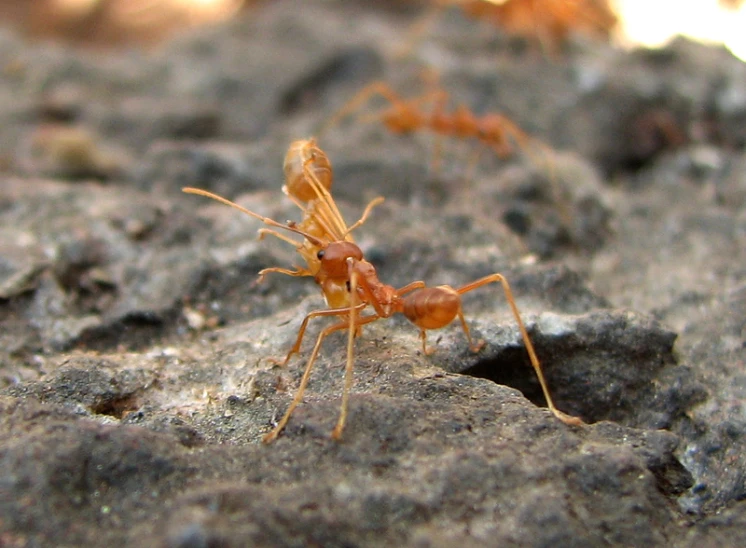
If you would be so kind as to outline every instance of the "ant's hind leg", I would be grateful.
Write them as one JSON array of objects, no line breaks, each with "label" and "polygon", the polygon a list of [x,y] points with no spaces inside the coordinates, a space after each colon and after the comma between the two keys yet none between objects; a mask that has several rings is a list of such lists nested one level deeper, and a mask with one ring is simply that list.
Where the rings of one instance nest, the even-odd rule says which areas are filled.
[{"label": "ant's hind leg", "polygon": [[424,355],[428,356],[432,355],[435,351],[435,347],[427,348],[427,335],[426,330],[422,329],[420,331],[420,337],[423,351]]},{"label": "ant's hind leg", "polygon": [[458,312],[458,316],[463,330],[468,342],[470,350],[475,353],[479,352],[485,345],[485,341],[481,339],[474,342],[469,328],[466,321],[463,313],[460,308]]},{"label": "ant's hind leg", "polygon": [[579,418],[569,415],[559,410],[555,405],[550,393],[549,388],[535,350],[519,312],[509,284],[506,278],[498,272],[475,281],[456,290],[460,295],[478,288],[489,283],[498,282],[502,285],[503,290],[514,317],[517,324],[531,363],[535,371],[548,406],[553,415],[567,425],[578,426],[585,423]]}]

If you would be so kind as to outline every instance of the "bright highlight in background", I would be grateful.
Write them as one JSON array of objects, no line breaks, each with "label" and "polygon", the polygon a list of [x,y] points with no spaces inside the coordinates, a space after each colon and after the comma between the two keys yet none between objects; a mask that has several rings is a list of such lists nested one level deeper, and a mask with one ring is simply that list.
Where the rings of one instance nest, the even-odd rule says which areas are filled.
[{"label": "bright highlight in background", "polygon": [[[609,0],[619,18],[619,29],[616,35],[623,46],[661,47],[678,34],[709,44],[723,44],[737,56],[746,61],[746,2],[718,0]],[[108,9],[108,15],[125,27],[136,28],[176,28],[216,22],[230,18],[245,4],[252,4],[247,0],[46,0],[69,18],[82,18],[93,15],[104,7]],[[722,4],[739,4],[744,4],[738,9],[727,9]],[[458,4],[459,0],[438,0],[442,2]],[[495,3],[503,3],[508,0],[488,0]],[[542,0],[534,0],[539,7]],[[298,9],[303,9],[301,0]],[[571,3],[578,0],[563,0]]]},{"label": "bright highlight in background", "polygon": [[616,0],[614,4],[620,20],[623,44],[656,47],[663,45],[676,35],[682,35],[709,44],[724,44],[735,55],[746,61],[746,5],[737,10],[727,9],[718,4],[718,0]]},{"label": "bright highlight in background", "polygon": [[[184,21],[194,25],[214,22],[227,19],[236,13],[242,6],[245,0],[121,0],[109,3],[107,7],[120,22],[131,25],[158,23],[162,21],[169,23],[176,21]],[[52,4],[58,8],[64,14],[84,17],[93,13],[104,5],[105,0],[53,0]]]}]

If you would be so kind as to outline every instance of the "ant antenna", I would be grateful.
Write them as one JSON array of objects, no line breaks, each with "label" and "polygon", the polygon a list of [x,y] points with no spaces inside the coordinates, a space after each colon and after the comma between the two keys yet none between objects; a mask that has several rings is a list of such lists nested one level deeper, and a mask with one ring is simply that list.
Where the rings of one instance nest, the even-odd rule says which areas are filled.
[{"label": "ant antenna", "polygon": [[280,223],[270,218],[262,216],[243,207],[234,202],[213,193],[204,190],[191,187],[183,187],[182,191],[189,194],[193,194],[207,197],[234,208],[248,215],[257,219],[270,226],[281,228],[300,235],[307,239],[314,245],[319,247],[323,247],[327,244],[318,238],[297,228],[294,222],[290,221],[286,224]]}]

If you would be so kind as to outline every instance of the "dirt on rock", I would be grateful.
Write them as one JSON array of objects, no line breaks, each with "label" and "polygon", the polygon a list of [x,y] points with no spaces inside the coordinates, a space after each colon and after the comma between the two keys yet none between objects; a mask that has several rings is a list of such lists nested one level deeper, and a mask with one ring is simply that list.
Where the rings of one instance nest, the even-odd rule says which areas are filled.
[{"label": "dirt on rock", "polygon": [[[7,29],[0,32],[0,467],[0,545],[5,546],[529,546],[744,546],[746,484],[746,152],[746,66],[725,51],[678,39],[665,49],[625,51],[577,37],[553,53],[447,9],[405,56],[399,53],[421,10],[392,3],[276,1],[214,28],[191,31],[150,52],[85,50],[26,41]],[[335,170],[333,196],[350,224],[376,195],[387,198],[353,234],[383,281],[399,288],[414,280],[457,287],[496,271],[509,280],[558,407],[588,424],[569,427],[550,414],[499,283],[465,294],[463,313],[484,348],[472,354],[458,324],[427,334],[433,355],[423,353],[418,330],[400,316],[371,323],[356,341],[354,383],[347,426],[340,442],[329,438],[340,408],[347,338],[340,332],[326,338],[304,399],[280,437],[270,445],[260,443],[292,401],[312,344],[325,322],[312,322],[299,356],[280,368],[268,358],[285,356],[305,315],[326,305],[310,279],[273,275],[256,284],[258,270],[301,262],[293,247],[274,238],[256,239],[261,223],[215,202],[181,193],[183,185],[207,189],[277,221],[300,220],[298,208],[282,194],[282,159],[291,141],[317,135]],[[432,83],[423,71],[436,71],[454,106],[505,114],[534,139],[502,159],[473,140],[389,133],[382,124],[355,116],[326,127],[344,103],[366,84],[381,79],[406,98],[424,93]],[[363,118],[386,106],[381,100],[361,108]]]}]

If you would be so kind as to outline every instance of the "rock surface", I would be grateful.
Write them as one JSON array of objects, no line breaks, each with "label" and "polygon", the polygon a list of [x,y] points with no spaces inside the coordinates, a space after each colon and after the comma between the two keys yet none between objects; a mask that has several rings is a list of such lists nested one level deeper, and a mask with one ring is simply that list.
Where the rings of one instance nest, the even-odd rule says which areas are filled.
[{"label": "rock surface", "polygon": [[[275,2],[226,25],[182,36],[155,52],[100,54],[24,42],[5,30],[0,36],[0,255],[0,542],[1,546],[132,546],[583,545],[701,546],[745,544],[746,452],[746,269],[746,133],[746,66],[726,52],[679,40],[661,51],[625,51],[579,41],[551,56],[449,10],[405,58],[396,55],[419,11],[357,2]],[[398,288],[415,279],[457,287],[495,271],[508,278],[560,409],[583,418],[588,425],[568,428],[549,413],[499,284],[465,295],[464,314],[484,349],[472,354],[457,326],[428,334],[435,353],[424,356],[417,330],[400,317],[372,323],[357,341],[355,379],[347,427],[340,443],[328,438],[339,414],[346,336],[336,333],[326,340],[305,397],[282,436],[271,446],[260,443],[291,401],[318,326],[311,323],[301,355],[281,369],[267,360],[288,352],[304,314],[324,306],[311,280],[275,275],[256,285],[259,269],[300,262],[292,247],[272,238],[256,241],[259,223],[221,205],[179,192],[186,184],[212,190],[274,220],[298,219],[299,210],[282,195],[282,158],[290,141],[316,134],[350,96],[372,79],[383,79],[405,97],[424,92],[423,67],[434,68],[455,104],[504,113],[540,142],[501,159],[485,149],[470,174],[475,142],[444,138],[438,172],[430,168],[435,144],[427,132],[400,137],[354,117],[326,130],[319,140],[335,166],[334,194],[347,221],[355,219],[373,196],[387,197],[354,236],[383,279]]]}]

